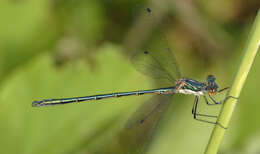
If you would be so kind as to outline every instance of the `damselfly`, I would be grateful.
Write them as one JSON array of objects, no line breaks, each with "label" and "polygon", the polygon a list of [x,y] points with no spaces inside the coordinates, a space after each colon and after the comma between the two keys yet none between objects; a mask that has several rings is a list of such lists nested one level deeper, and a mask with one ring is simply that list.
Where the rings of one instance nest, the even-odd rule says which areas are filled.
[{"label": "damselfly", "polygon": [[[153,97],[143,105],[140,108],[134,115],[127,123],[126,128],[130,129],[145,125],[146,122],[149,121],[149,129],[145,128],[147,133],[150,129],[150,134],[140,134],[143,135],[147,135],[146,138],[150,138],[152,130],[156,127],[157,124],[160,119],[162,113],[164,113],[168,106],[173,95],[178,93],[191,95],[195,95],[195,100],[192,108],[192,112],[194,119],[208,123],[217,124],[215,121],[210,121],[200,118],[203,117],[217,118],[217,116],[209,115],[205,114],[201,114],[197,112],[199,98],[203,97],[207,105],[213,105],[222,104],[225,99],[222,101],[218,101],[212,96],[229,88],[224,88],[220,90],[217,84],[213,75],[210,75],[207,77],[205,82],[200,82],[196,80],[188,78],[183,77],[180,72],[173,54],[168,45],[162,32],[158,28],[154,28],[156,33],[159,38],[157,48],[152,48],[144,47],[138,51],[136,53],[132,58],[132,61],[136,69],[144,74],[155,78],[156,79],[164,79],[170,82],[169,87],[156,89],[144,90],[133,91],[127,92],[120,92],[105,94],[88,96],[82,97],[78,97],[59,99],[46,99],[38,101],[33,101],[32,106],[36,107],[45,106],[65,104],[73,103],[86,102],[92,100],[98,100],[102,99],[109,98],[128,96],[138,96],[148,94],[157,94]],[[152,12],[150,8],[143,8],[143,14],[147,23],[153,25],[158,25]],[[220,126],[224,128],[221,124]]]}]

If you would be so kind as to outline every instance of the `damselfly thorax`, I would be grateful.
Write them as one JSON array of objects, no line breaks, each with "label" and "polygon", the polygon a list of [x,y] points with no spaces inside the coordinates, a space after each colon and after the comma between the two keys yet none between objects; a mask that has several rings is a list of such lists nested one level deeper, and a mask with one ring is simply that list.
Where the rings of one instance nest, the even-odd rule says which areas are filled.
[{"label": "damselfly thorax", "polygon": [[216,82],[215,83],[215,78],[213,75],[209,75],[207,78],[205,83],[197,81],[197,80],[186,78],[182,78],[176,81],[176,88],[175,93],[180,93],[185,94],[198,96],[207,94],[211,95],[215,95],[218,90],[218,86]]}]

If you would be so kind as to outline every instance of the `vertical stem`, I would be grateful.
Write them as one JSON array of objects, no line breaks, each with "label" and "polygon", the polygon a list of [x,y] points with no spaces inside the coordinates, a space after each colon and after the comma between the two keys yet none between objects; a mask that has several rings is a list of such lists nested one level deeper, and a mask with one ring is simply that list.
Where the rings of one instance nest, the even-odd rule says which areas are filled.
[{"label": "vertical stem", "polygon": [[[246,79],[257,52],[259,48],[260,44],[260,9],[259,9],[250,33],[247,41],[244,50],[243,49],[244,54],[242,58],[241,63],[236,75],[233,83],[229,92],[226,96],[232,96],[238,98]],[[206,149],[204,154],[216,154],[218,150],[225,132],[227,130],[217,125],[216,125],[212,133]],[[231,117],[236,105],[237,100],[233,98],[229,98],[222,107],[221,110],[219,117],[217,121],[218,123],[227,128],[229,124]]]}]

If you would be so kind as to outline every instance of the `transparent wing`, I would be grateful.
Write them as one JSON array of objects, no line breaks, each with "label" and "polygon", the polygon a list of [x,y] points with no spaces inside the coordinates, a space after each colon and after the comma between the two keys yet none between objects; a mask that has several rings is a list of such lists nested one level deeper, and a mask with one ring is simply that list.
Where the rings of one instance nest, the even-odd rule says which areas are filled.
[{"label": "transparent wing", "polygon": [[177,79],[181,78],[181,74],[178,68],[176,59],[173,54],[173,53],[169,47],[165,36],[160,27],[160,23],[155,16],[150,8],[141,7],[139,14],[143,15],[142,19],[145,25],[151,29],[149,33],[146,37],[141,44],[139,48],[133,56],[131,60],[133,64],[136,69],[144,74],[154,78],[155,79],[161,79],[170,81],[172,83]]},{"label": "transparent wing", "polygon": [[159,122],[162,117],[166,112],[169,105],[171,101],[172,95],[158,95],[154,96],[139,107],[139,108],[130,118],[126,124],[125,128],[122,132],[120,136],[120,143],[126,152],[130,154],[141,154],[145,151],[149,144],[150,139],[151,140],[157,126]]}]

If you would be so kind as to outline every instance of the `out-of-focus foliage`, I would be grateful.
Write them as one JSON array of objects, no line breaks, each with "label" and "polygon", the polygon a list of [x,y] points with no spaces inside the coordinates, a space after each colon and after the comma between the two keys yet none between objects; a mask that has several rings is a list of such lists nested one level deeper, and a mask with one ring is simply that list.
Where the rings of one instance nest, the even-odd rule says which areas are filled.
[{"label": "out-of-focus foliage", "polygon": [[[151,1],[131,0],[127,1],[111,0],[1,0],[0,4],[0,123],[0,153],[23,153],[27,154],[64,153],[111,154],[123,152],[119,138],[125,123],[133,111],[145,100],[149,99],[149,96],[139,97],[130,97],[67,105],[38,108],[32,108],[30,103],[34,100],[49,98],[58,98],[107,93],[111,92],[153,88],[153,84],[149,78],[137,72],[131,65],[129,56],[138,44],[142,42],[143,32],[149,25],[143,25],[142,20],[131,12],[140,4],[146,4],[154,8],[154,13],[158,15],[158,21],[162,23],[162,28],[177,59],[182,72],[186,76],[203,81],[208,74],[215,74],[220,87],[224,87],[229,85],[240,60],[241,52],[256,13],[260,6],[260,0],[232,0],[228,1],[222,0],[206,1],[208,0],[188,1],[177,0],[167,1]],[[161,123],[148,149],[148,153],[154,154],[163,153],[171,154],[203,153],[210,135],[213,126],[193,120],[191,113],[193,96],[177,96]],[[235,113],[221,149],[221,153],[243,154],[248,153],[253,154],[260,153],[260,125],[259,121],[260,113],[259,83],[260,73],[260,54],[256,58],[242,93]],[[201,100],[200,107],[201,112],[216,114],[219,108],[208,107]]]}]

